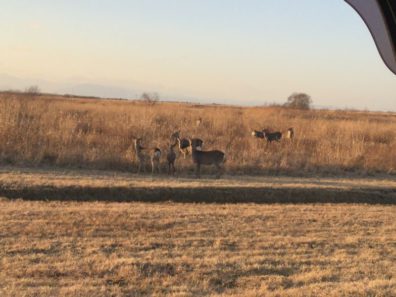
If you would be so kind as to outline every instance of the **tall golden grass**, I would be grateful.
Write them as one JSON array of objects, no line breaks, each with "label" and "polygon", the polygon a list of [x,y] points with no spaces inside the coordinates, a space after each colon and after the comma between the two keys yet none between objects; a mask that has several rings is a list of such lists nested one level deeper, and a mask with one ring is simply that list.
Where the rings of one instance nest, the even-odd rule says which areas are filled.
[{"label": "tall golden grass", "polygon": [[[201,137],[204,141],[204,149],[219,149],[225,151],[227,157],[226,170],[228,174],[363,174],[396,174],[396,114],[392,113],[321,110],[295,110],[278,107],[244,107],[174,103],[164,103],[150,104],[140,101],[107,100],[62,97],[49,95],[35,96],[27,96],[22,94],[4,93],[0,95],[0,163],[8,164],[39,166],[43,165],[136,171],[137,167],[132,141],[133,136],[142,137],[146,147],[160,147],[165,153],[168,148],[170,134],[176,130],[180,130],[183,137]],[[252,129],[268,128],[283,131],[292,126],[296,132],[294,142],[284,139],[280,142],[267,145],[265,141],[253,138],[250,133]],[[193,165],[190,158],[184,159],[179,157],[176,164],[179,174],[188,175],[193,171]],[[200,126],[195,125],[198,118],[203,118]],[[163,159],[164,170],[166,165]]]}]

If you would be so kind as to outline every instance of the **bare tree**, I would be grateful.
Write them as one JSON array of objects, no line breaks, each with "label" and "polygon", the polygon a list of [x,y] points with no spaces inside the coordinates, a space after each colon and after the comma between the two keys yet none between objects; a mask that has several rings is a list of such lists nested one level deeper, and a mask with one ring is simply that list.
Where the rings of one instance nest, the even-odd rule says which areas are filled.
[{"label": "bare tree", "polygon": [[40,89],[37,85],[32,85],[32,86],[25,88],[25,89],[24,93],[31,96],[36,96],[40,95],[41,92]]},{"label": "bare tree", "polygon": [[156,104],[159,100],[159,96],[158,93],[154,92],[152,93],[144,92],[143,94],[142,92],[141,98],[142,100],[151,105],[152,105]]},{"label": "bare tree", "polygon": [[284,105],[285,107],[299,109],[310,109],[310,105],[312,104],[312,101],[310,96],[304,93],[297,93],[295,92],[288,97],[287,101]]}]

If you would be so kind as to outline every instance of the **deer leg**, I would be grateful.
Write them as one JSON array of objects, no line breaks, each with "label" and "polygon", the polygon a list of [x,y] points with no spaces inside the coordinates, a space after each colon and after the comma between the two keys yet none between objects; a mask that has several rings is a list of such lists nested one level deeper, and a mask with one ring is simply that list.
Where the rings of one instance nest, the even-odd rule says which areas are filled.
[{"label": "deer leg", "polygon": [[215,166],[217,170],[216,178],[220,178],[221,174],[221,168],[219,164],[217,163],[216,162]]},{"label": "deer leg", "polygon": [[169,168],[169,174],[172,174],[173,175],[175,171],[174,166],[174,164],[172,163],[170,163]]},{"label": "deer leg", "polygon": [[200,178],[200,163],[197,163],[196,168],[196,177],[199,178]]},{"label": "deer leg", "polygon": [[143,172],[144,174],[146,172],[145,163],[144,165],[144,160],[142,159],[140,163],[142,164],[140,165]]}]

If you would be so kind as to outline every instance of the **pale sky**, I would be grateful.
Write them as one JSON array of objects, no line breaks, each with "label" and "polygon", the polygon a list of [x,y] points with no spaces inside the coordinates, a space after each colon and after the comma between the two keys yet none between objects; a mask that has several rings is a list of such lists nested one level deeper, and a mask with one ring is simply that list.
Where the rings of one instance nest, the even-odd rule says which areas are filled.
[{"label": "pale sky", "polygon": [[91,92],[95,95],[135,97],[143,91],[157,91],[163,99],[187,100],[245,105],[258,105],[268,103],[283,103],[290,94],[296,91],[309,93],[317,107],[346,107],[376,110],[396,110],[396,76],[389,71],[383,63],[367,28],[355,11],[342,0],[155,0],[34,0],[0,0],[0,88],[24,88],[30,83],[37,83],[44,92]]}]

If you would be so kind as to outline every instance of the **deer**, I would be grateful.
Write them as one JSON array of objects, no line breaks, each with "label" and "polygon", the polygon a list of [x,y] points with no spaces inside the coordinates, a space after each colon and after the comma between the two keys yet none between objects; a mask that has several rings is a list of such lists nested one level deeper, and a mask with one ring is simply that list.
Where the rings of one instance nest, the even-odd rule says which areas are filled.
[{"label": "deer", "polygon": [[175,142],[177,142],[177,139],[180,138],[180,131],[178,130],[176,131],[175,132],[171,134],[170,139],[170,141],[174,143]]},{"label": "deer", "polygon": [[138,165],[138,173],[137,171],[138,175],[143,168],[143,172],[145,172],[145,162],[146,156],[144,152],[142,151],[146,149],[141,145],[141,138],[134,138],[133,140],[134,142],[135,154],[139,164]]},{"label": "deer", "polygon": [[202,140],[198,139],[192,139],[191,141],[192,155],[192,159],[194,164],[196,164],[196,177],[200,179],[200,169],[201,165],[215,165],[217,171],[216,178],[220,178],[221,174],[221,166],[225,161],[225,153],[219,150],[203,151],[199,149],[202,145]]},{"label": "deer", "polygon": [[178,145],[180,153],[182,154],[184,159],[186,159],[186,157],[189,153],[189,149],[191,145],[190,140],[190,139],[183,138],[183,139],[178,138],[177,141],[178,141]]},{"label": "deer", "polygon": [[151,156],[152,174],[154,174],[156,170],[160,173],[160,166],[161,150],[157,147],[155,147],[152,152]]},{"label": "deer", "polygon": [[291,127],[290,129],[289,127],[286,133],[286,138],[289,138],[287,139],[293,140],[294,136],[294,129]]},{"label": "deer", "polygon": [[[148,149],[142,146],[142,138],[134,138],[133,141],[134,141],[135,155],[138,161],[138,169],[137,173],[139,174],[141,171],[145,172],[145,162],[148,157],[147,153],[143,151]],[[161,150],[157,147],[155,147],[151,152],[150,157],[152,170],[152,174],[154,174],[156,170],[160,173],[160,166]]]},{"label": "deer", "polygon": [[196,121],[196,126],[199,127],[202,123],[202,119],[200,116]]},{"label": "deer", "polygon": [[197,150],[202,151],[203,144],[203,140],[199,138],[192,138],[194,139],[189,139],[190,143],[191,148],[192,146],[193,141],[195,144],[196,151]]},{"label": "deer", "polygon": [[256,138],[259,138],[264,139],[264,133],[261,131],[253,130],[251,133],[252,136]]},{"label": "deer", "polygon": [[176,154],[174,150],[174,147],[179,144],[178,143],[176,140],[172,145],[172,142],[169,146],[169,150],[167,154],[168,170],[168,174],[170,174],[174,175],[175,171],[176,171],[174,163],[175,163],[176,158]]},{"label": "deer", "polygon": [[174,140],[178,143],[179,151],[183,156],[185,160],[189,152],[188,150],[191,145],[190,142],[190,140],[186,138],[180,138],[180,131],[175,131],[171,136],[171,141]]},{"label": "deer", "polygon": [[279,142],[282,137],[282,133],[280,132],[270,132],[266,129],[264,129],[263,132],[264,137],[267,141],[267,143],[272,143],[272,141],[276,141]]},{"label": "deer", "polygon": [[[171,140],[176,140],[178,144],[179,150],[179,151],[183,156],[184,159],[186,159],[186,157],[189,153],[189,150],[191,146],[191,143],[192,139],[188,138],[180,138],[180,131],[175,131],[171,136]],[[199,143],[200,143],[198,147],[197,145],[197,149],[202,149],[203,141],[200,139],[196,138]]]}]

